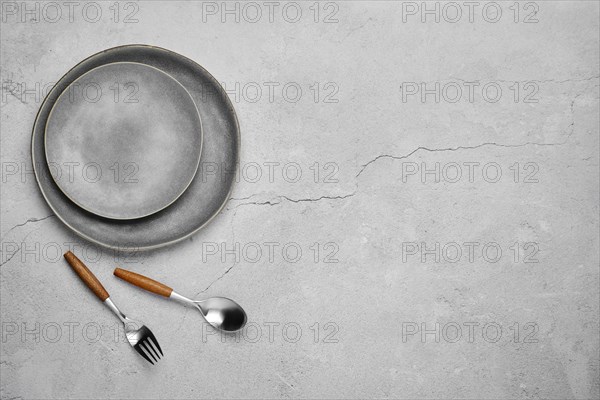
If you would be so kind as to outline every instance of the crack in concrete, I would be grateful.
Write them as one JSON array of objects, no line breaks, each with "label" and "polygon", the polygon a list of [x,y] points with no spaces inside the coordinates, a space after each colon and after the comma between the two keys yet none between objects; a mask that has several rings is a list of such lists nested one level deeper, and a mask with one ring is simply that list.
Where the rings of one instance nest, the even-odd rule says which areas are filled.
[{"label": "crack in concrete", "polygon": [[19,246],[15,252],[8,258],[3,262],[0,263],[0,267],[4,266],[6,264],[12,260],[19,252],[21,248],[21,246]]},{"label": "crack in concrete", "polygon": [[[195,295],[197,296],[205,292],[214,284],[220,280],[232,270],[237,264],[234,259],[234,261],[230,267],[216,279],[211,282],[207,287],[200,292]],[[231,226],[232,240],[234,244],[235,242],[235,238],[234,221],[237,214],[237,210],[235,210],[232,216],[231,221]],[[248,198],[252,197],[253,196],[249,196]]]},{"label": "crack in concrete", "polygon": [[237,264],[234,262],[227,270],[216,279],[211,282],[206,288],[199,293],[198,294],[204,293],[205,292],[214,284],[220,280],[232,270]]},{"label": "crack in concrete", "polygon": [[[282,195],[266,201],[260,202],[256,201],[252,202],[241,203],[233,208],[236,209],[242,206],[251,205],[267,205],[272,206],[280,204],[286,201],[294,203],[309,202],[318,202],[322,200],[339,200],[348,198],[354,196],[356,193],[356,191],[345,195],[333,196],[329,196],[325,195],[317,198],[308,198],[294,199],[287,196]],[[254,195],[244,198],[247,199],[254,197]]]},{"label": "crack in concrete", "polygon": [[[468,150],[480,148],[486,146],[490,146],[512,148],[522,147],[530,145],[539,146],[555,146],[564,145],[574,133],[575,127],[575,101],[581,96],[586,93],[587,88],[582,92],[575,95],[570,104],[571,122],[569,125],[569,131],[564,141],[555,143],[545,143],[527,142],[520,144],[502,144],[494,142],[487,142],[472,146],[461,146],[437,149],[432,149],[422,146],[418,147],[407,154],[400,156],[396,156],[388,154],[381,154],[362,165],[360,170],[355,177],[358,178],[368,166],[380,159],[387,158],[398,160],[407,158],[419,151],[438,152]],[[588,81],[600,78],[600,74],[592,77],[577,79],[570,79],[561,81],[551,80],[536,80],[536,82],[544,83],[545,82],[554,82],[559,83]],[[455,79],[467,82],[464,80],[456,77]],[[504,81],[498,80],[497,82],[506,82]]]},{"label": "crack in concrete", "polygon": [[25,236],[21,241],[21,243],[16,250],[12,253],[10,257],[5,260],[5,261],[0,263],[0,267],[4,266],[6,264],[10,261],[20,252],[25,241],[35,230],[33,230],[28,233]]},{"label": "crack in concrete", "polygon": [[[494,142],[487,142],[472,146],[460,146],[436,149],[432,149],[422,146],[420,146],[408,153],[401,156],[397,156],[386,154],[379,155],[361,166],[362,167],[355,177],[358,178],[368,166],[381,159],[387,158],[397,160],[405,159],[420,151],[433,152],[441,152],[467,150],[477,149],[482,147],[489,146],[511,148],[516,148],[530,145],[541,146],[554,146],[566,144],[567,138],[565,141],[557,143],[544,143],[528,142],[520,144],[502,144]],[[574,121],[571,125],[574,127]]]},{"label": "crack in concrete", "polygon": [[575,103],[577,99],[578,98],[584,94],[585,93],[580,93],[575,96],[571,102],[570,106],[571,118],[571,122],[569,126],[570,130],[567,136],[567,139],[571,137],[574,133],[575,125]]},{"label": "crack in concrete", "polygon": [[[19,227],[25,226],[30,223],[35,223],[43,221],[56,216],[55,214],[53,214],[40,218],[30,218],[26,221],[22,223],[16,225],[9,229],[6,233],[1,240],[3,241],[7,234]],[[21,250],[24,242],[35,230],[35,228],[26,234],[21,241],[20,245],[17,248],[7,259],[0,263],[0,268],[6,264],[12,260]]]},{"label": "crack in concrete", "polygon": [[2,238],[3,239],[12,231],[17,228],[20,227],[24,226],[30,223],[36,223],[56,216],[55,214],[51,214],[49,215],[44,217],[38,218],[30,218],[25,221],[25,222],[18,224],[17,224],[12,227],[6,232]]},{"label": "crack in concrete", "polygon": [[246,196],[248,197],[238,198],[234,198],[232,197],[227,200],[231,201],[236,201],[247,200],[257,195],[252,194],[254,195]]},{"label": "crack in concrete", "polygon": [[431,84],[440,83],[448,81],[459,81],[467,83],[478,82],[487,82],[508,83],[525,82],[548,83],[555,83],[559,84],[568,83],[583,82],[590,81],[596,79],[600,79],[600,75],[590,76],[592,77],[578,78],[574,78],[562,80],[552,79],[541,79],[543,80],[535,79],[524,79],[519,81],[500,79],[473,79],[469,80],[457,77],[443,79],[434,81],[420,82],[403,82],[406,83],[418,83]]},{"label": "crack in concrete", "polygon": [[597,75],[586,78],[575,78],[563,80],[550,79],[544,80],[530,80],[534,82],[545,83],[560,83],[558,84],[573,82],[583,82],[592,80],[600,78],[600,75]]},{"label": "crack in concrete", "polygon": [[[575,120],[574,114],[575,102],[583,93],[580,93],[573,98],[570,105],[570,109],[572,117],[572,121],[569,127],[569,133],[563,142],[555,143],[545,143],[527,142],[520,144],[504,144],[493,142],[487,142],[471,146],[463,146],[435,149],[420,146],[405,155],[397,156],[385,154],[379,155],[366,163],[362,167],[355,177],[358,178],[368,166],[384,158],[397,159],[406,159],[419,151],[436,152],[456,151],[477,149],[487,146],[510,148],[516,148],[530,145],[539,146],[556,146],[565,144],[574,132]],[[318,202],[322,200],[340,200],[355,196],[358,190],[358,182],[356,182],[356,191],[345,195],[331,196],[324,195],[317,198],[307,198],[295,199],[281,195],[265,201],[257,201],[241,203],[233,207],[234,213],[232,217],[232,235],[235,240],[234,225],[234,221],[237,214],[237,209],[242,206],[253,205],[264,206],[262,205],[274,206],[287,201],[294,203],[309,202]],[[234,262],[228,269],[196,295],[197,296],[207,291],[214,284],[219,281],[231,272],[238,264]],[[259,195],[258,193],[240,198],[235,198],[231,197],[228,201],[237,201],[248,200]],[[585,80],[591,80],[599,77],[585,78]]]}]

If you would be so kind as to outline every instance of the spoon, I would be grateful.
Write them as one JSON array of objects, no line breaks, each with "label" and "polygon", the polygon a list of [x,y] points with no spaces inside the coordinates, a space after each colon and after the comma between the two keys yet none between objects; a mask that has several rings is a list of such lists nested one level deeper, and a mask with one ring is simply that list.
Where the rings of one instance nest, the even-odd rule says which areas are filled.
[{"label": "spoon", "polygon": [[246,314],[242,307],[231,299],[223,297],[214,297],[203,300],[192,300],[177,293],[171,288],[150,278],[124,269],[116,268],[114,271],[114,275],[130,283],[143,289],[159,295],[179,301],[183,303],[197,308],[201,313],[203,317],[210,325],[219,330],[232,333],[238,331],[243,328],[247,320]]}]

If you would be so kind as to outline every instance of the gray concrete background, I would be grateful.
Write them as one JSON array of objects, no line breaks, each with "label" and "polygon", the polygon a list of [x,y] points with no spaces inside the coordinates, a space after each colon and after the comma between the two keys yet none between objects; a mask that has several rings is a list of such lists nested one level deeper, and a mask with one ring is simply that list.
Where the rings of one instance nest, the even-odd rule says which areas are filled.
[{"label": "gray concrete background", "polygon": [[[57,3],[63,18],[55,22],[57,7],[28,1],[32,15],[3,3],[1,32],[2,134],[1,398],[69,398],[599,398],[599,292],[598,269],[599,7],[596,1],[475,2],[472,14],[462,1],[451,6],[433,2],[426,5],[440,14],[423,14],[421,2],[297,2],[255,3],[174,1],[76,3],[69,19],[69,5]],[[76,237],[53,216],[39,192],[30,168],[30,131],[44,91],[80,60],[100,50],[127,43],[146,43],[174,50],[205,66],[229,91],[242,127],[241,177],[226,208],[208,227],[185,242],[164,249],[125,257],[96,247]],[[213,334],[194,312],[131,287],[110,275],[116,264],[166,282],[185,295],[234,297],[247,309],[251,323],[238,340]],[[157,366],[150,366],[124,343],[116,320],[73,275],[59,255],[74,247],[126,313],[146,321],[159,339],[166,356]],[[434,91],[422,99],[422,83]]]}]

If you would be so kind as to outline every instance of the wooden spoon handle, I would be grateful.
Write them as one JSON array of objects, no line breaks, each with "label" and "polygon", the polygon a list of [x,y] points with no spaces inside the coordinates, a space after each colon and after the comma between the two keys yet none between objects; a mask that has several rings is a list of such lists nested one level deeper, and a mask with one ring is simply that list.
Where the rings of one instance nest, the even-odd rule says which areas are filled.
[{"label": "wooden spoon handle", "polygon": [[85,264],[78,259],[71,251],[69,251],[63,255],[71,267],[78,275],[82,280],[101,301],[105,301],[109,297],[108,293],[100,282],[91,271],[87,268]]},{"label": "wooden spoon handle", "polygon": [[114,269],[114,275],[130,283],[143,289],[151,292],[165,297],[169,297],[172,293],[173,289],[161,283],[142,275],[133,272],[118,268]]}]

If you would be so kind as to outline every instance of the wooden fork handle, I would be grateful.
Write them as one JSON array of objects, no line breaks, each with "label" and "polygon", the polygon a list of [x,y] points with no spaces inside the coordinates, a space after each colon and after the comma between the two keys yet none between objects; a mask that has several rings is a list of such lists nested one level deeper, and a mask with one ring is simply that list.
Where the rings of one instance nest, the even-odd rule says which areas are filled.
[{"label": "wooden fork handle", "polygon": [[108,292],[106,290],[100,282],[91,271],[87,268],[85,264],[78,259],[71,251],[69,251],[63,255],[71,267],[78,275],[82,280],[99,299],[104,302],[109,296]]},{"label": "wooden fork handle", "polygon": [[130,283],[143,289],[151,292],[165,297],[169,297],[172,293],[173,289],[161,283],[142,275],[133,272],[118,268],[114,269],[114,275]]}]

